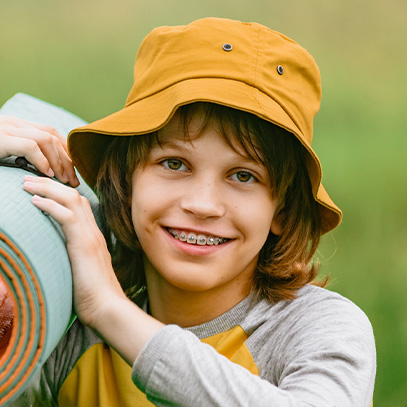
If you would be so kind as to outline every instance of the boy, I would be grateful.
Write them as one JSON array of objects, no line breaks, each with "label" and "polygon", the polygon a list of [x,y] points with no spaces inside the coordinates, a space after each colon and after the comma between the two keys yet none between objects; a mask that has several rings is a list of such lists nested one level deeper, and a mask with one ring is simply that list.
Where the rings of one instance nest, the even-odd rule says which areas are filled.
[{"label": "boy", "polygon": [[[221,19],[202,19],[185,26],[157,28],[143,41],[135,62],[135,82],[122,111],[71,132],[68,143],[72,160],[87,183],[98,191],[106,223],[114,235],[106,234],[107,244],[96,225],[87,202],[72,189],[49,180],[27,176],[23,187],[33,195],[33,203],[60,223],[64,231],[73,272],[75,305],[79,320],[66,335],[44,367],[40,383],[24,396],[42,405],[165,405],[370,406],[375,376],[374,340],[369,321],[353,303],[311,283],[317,275],[317,267],[310,263],[321,235],[339,225],[342,215],[322,187],[320,162],[311,147],[313,117],[320,106],[320,74],[311,56],[291,40],[260,25]],[[50,152],[38,145],[45,159],[37,165],[77,184],[64,152],[59,148]],[[64,172],[54,164],[56,155],[64,164]],[[133,366],[130,381],[130,369],[123,360]]]}]

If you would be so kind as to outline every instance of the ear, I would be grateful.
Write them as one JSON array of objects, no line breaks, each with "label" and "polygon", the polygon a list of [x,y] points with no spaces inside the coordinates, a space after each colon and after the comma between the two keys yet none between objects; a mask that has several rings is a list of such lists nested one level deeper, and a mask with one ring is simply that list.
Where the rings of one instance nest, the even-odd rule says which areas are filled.
[{"label": "ear", "polygon": [[270,228],[272,233],[277,236],[281,235],[282,233],[283,218],[282,211],[278,211],[280,212],[274,214],[273,219],[271,224],[271,228]]}]

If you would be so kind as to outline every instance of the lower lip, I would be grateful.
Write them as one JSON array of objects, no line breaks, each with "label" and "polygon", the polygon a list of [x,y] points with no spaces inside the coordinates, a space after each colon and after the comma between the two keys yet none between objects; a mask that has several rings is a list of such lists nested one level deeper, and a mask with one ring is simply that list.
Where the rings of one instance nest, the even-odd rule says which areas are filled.
[{"label": "lower lip", "polygon": [[224,243],[216,245],[204,245],[190,244],[179,240],[174,238],[167,230],[168,229],[162,228],[165,234],[169,240],[171,244],[175,246],[177,249],[182,251],[183,253],[195,256],[203,256],[211,254],[219,251],[227,247],[232,241],[230,240]]}]

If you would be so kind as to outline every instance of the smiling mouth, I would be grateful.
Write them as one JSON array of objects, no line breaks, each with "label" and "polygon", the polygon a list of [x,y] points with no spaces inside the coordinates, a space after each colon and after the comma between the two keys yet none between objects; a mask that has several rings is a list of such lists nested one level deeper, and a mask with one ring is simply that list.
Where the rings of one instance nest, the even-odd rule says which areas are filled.
[{"label": "smiling mouth", "polygon": [[167,231],[176,239],[189,244],[205,246],[219,245],[223,243],[226,243],[229,239],[211,235],[209,236],[202,234],[197,234],[193,232],[188,232],[177,230],[171,228],[167,228]]}]

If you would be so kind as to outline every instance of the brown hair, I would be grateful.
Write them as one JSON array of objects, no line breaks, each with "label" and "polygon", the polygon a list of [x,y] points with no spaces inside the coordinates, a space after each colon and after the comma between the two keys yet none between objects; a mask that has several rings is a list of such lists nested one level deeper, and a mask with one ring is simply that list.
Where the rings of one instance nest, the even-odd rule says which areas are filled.
[{"label": "brown hair", "polygon": [[[221,135],[232,148],[242,147],[249,157],[263,164],[269,171],[273,196],[278,202],[276,213],[282,221],[282,234],[277,236],[270,233],[260,253],[258,265],[253,278],[253,290],[256,295],[267,298],[271,302],[293,299],[300,288],[314,280],[318,272],[318,266],[311,261],[318,246],[321,232],[321,221],[318,206],[313,196],[305,161],[304,147],[292,134],[281,128],[252,114],[210,103],[194,103],[178,109],[187,141],[189,121],[198,109],[203,109],[205,116],[201,132],[211,123],[215,123]],[[109,232],[107,236],[108,245],[112,255],[113,266],[120,282],[128,295],[136,298],[138,293],[145,289],[145,279],[142,260],[142,252],[132,222],[129,200],[131,196],[132,176],[135,169],[142,168],[146,161],[151,147],[160,142],[157,132],[149,135],[121,137],[112,136],[112,141],[106,151],[97,179],[97,192],[99,196],[102,213]]]}]

